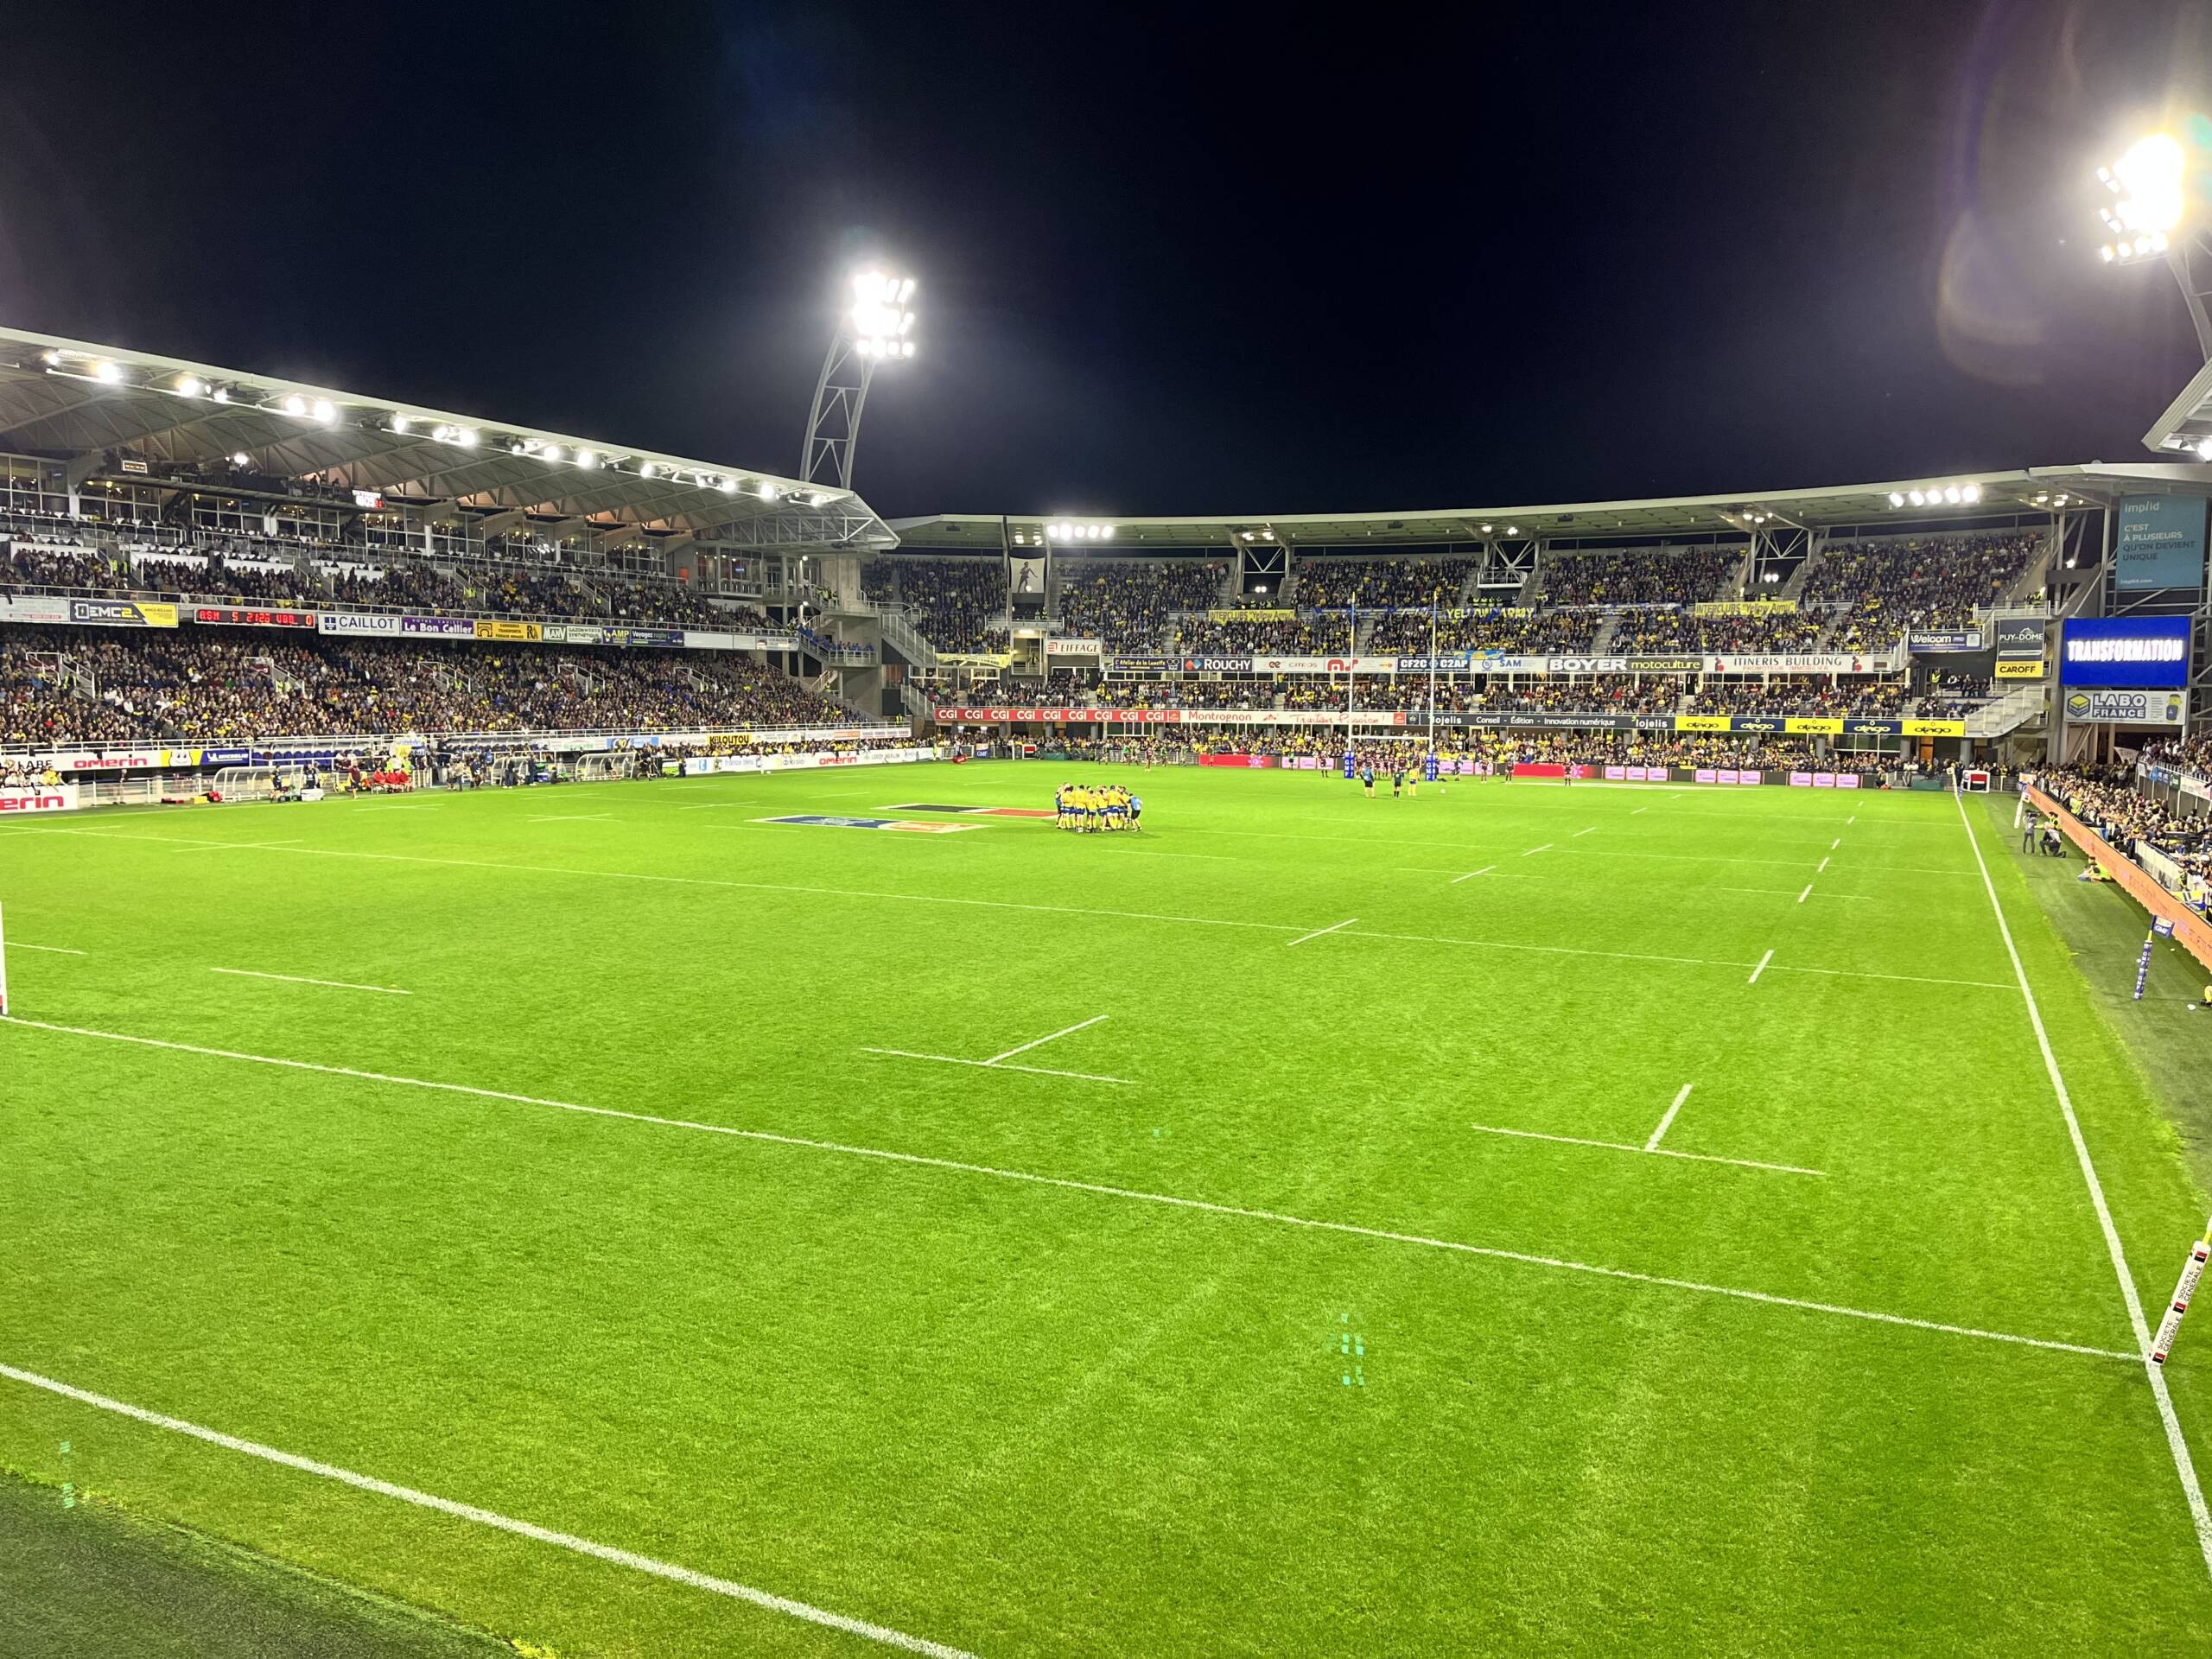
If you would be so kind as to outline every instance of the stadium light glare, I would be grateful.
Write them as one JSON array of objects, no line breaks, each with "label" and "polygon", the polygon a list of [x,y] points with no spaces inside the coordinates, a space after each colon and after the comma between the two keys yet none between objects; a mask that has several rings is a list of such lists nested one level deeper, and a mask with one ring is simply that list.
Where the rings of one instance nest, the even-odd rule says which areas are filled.
[{"label": "stadium light glare", "polygon": [[1961,487],[1962,499],[1968,503],[1977,503],[1980,500],[1982,493],[1980,486],[1975,483],[1970,483]]},{"label": "stadium light glare", "polygon": [[328,424],[334,423],[337,417],[337,410],[328,400],[316,399],[312,407],[313,416],[319,423]]},{"label": "stadium light glare", "polygon": [[206,389],[205,385],[195,376],[187,375],[177,383],[176,391],[182,396],[188,398],[196,398],[201,396]]},{"label": "stadium light glare", "polygon": [[580,448],[575,457],[575,463],[578,467],[588,470],[595,468],[598,464],[598,458],[594,451],[588,448]]},{"label": "stadium light glare", "polygon": [[917,287],[913,278],[892,276],[870,269],[855,273],[851,280],[854,301],[847,317],[856,354],[872,359],[913,356],[912,335],[916,324],[916,313],[906,307]]},{"label": "stadium light glare", "polygon": [[2199,442],[2195,447],[2196,452],[2201,460],[2212,461],[2212,438],[2208,438]]},{"label": "stadium light glare", "polygon": [[410,430],[412,423],[410,417],[403,414],[395,414],[391,419],[390,429],[394,434],[404,435]]},{"label": "stadium light glare", "polygon": [[282,406],[285,414],[296,417],[304,417],[308,411],[305,398],[295,394],[285,398]]},{"label": "stadium light glare", "polygon": [[1509,525],[1506,530],[1505,534],[1509,536],[1518,536],[1518,527],[1514,525]]},{"label": "stadium light glare", "polygon": [[726,493],[736,493],[740,486],[739,480],[733,477],[725,477],[721,481],[720,488]]},{"label": "stadium light glare", "polygon": [[765,502],[772,502],[778,499],[779,492],[773,482],[763,480],[760,486],[760,497]]},{"label": "stadium light glare", "polygon": [[122,379],[122,372],[118,365],[110,361],[101,361],[96,365],[93,371],[94,378],[103,384],[114,385]]},{"label": "stadium light glare", "polygon": [[1904,505],[1905,498],[1902,493],[1893,491],[1889,493],[1888,499],[1890,505],[1893,508],[1900,507]]},{"label": "stadium light glare", "polygon": [[546,444],[542,453],[542,458],[550,464],[556,464],[563,460],[564,453],[563,447],[557,444]]},{"label": "stadium light glare", "polygon": [[219,404],[229,404],[232,395],[228,387],[217,387],[213,393],[213,400]]},{"label": "stadium light glare", "polygon": [[455,432],[453,441],[461,447],[472,448],[477,446],[480,435],[475,429],[461,429]]},{"label": "stadium light glare", "polygon": [[230,459],[234,467],[244,468],[251,464],[251,457],[248,453],[242,450],[232,454]]},{"label": "stadium light glare", "polygon": [[42,361],[48,366],[58,366],[61,361],[60,353],[57,350],[48,349],[41,354]]}]

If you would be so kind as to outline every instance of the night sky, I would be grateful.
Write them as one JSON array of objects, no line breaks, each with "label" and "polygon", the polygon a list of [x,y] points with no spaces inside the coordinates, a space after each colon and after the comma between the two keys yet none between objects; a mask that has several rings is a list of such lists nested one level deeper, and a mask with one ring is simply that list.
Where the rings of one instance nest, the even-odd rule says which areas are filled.
[{"label": "night sky", "polygon": [[1258,512],[1523,504],[1849,482],[2033,463],[2145,459],[2139,437],[2198,363],[2177,288],[2163,270],[2099,266],[2092,171],[2147,125],[2211,102],[2212,27],[2204,4],[1972,3],[1472,7],[1448,30],[1422,10],[1293,9],[1134,22],[1086,7],[477,5],[54,7],[19,22],[0,113],[0,321],[735,464],[791,472],[842,271],[876,252],[918,276],[922,357],[876,381],[855,481],[879,512]]}]

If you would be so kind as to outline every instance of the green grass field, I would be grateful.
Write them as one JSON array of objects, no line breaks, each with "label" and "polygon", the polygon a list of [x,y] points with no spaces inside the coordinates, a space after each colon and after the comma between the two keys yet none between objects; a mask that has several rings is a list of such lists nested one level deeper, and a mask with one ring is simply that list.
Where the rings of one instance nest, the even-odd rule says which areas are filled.
[{"label": "green grass field", "polygon": [[[1334,777],[1178,770],[1141,774],[1143,835],[1080,838],[1011,817],[939,836],[760,823],[779,813],[871,814],[907,801],[1045,805],[1061,767],[1003,762],[71,818],[0,830],[12,1012],[0,1048],[0,1367],[645,1560],[613,1562],[0,1376],[0,1463],[565,1656],[861,1655],[895,1637],[988,1656],[2196,1651],[2212,1630],[2212,1580],[2099,1218],[1974,854],[1980,848],[2142,1301],[2154,1321],[2204,1213],[2158,1093],[2113,1024],[2133,959],[2075,962],[2028,887],[2007,798],[1471,784],[1371,802]],[[2164,1378],[2196,1465],[2212,1461],[2212,1325],[2186,1332]],[[2162,959],[2156,982],[2176,1023],[2197,981]]]}]

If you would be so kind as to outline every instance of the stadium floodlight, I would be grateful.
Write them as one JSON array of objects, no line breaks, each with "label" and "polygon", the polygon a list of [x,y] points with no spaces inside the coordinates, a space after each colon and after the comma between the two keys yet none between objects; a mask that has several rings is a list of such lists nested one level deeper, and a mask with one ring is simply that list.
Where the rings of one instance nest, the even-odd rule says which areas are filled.
[{"label": "stadium floodlight", "polygon": [[186,375],[177,384],[176,389],[179,394],[188,398],[196,398],[202,395],[206,389],[205,385],[196,376]]},{"label": "stadium floodlight", "polygon": [[228,404],[231,400],[231,391],[226,387],[219,387],[213,391],[213,400],[219,404]]},{"label": "stadium floodlight", "polygon": [[825,484],[849,494],[859,427],[875,366],[887,360],[912,359],[917,354],[917,314],[912,304],[918,285],[914,277],[870,266],[851,274],[810,412],[799,475],[803,481]]},{"label": "stadium floodlight", "polygon": [[294,417],[304,417],[308,412],[308,406],[305,399],[296,394],[286,397],[282,406],[284,413]]},{"label": "stadium floodlight", "polygon": [[312,407],[313,416],[319,423],[330,424],[337,419],[337,412],[334,407],[328,400],[316,399]]},{"label": "stadium floodlight", "polygon": [[238,451],[230,457],[234,467],[244,468],[251,464],[251,456],[246,451]]},{"label": "stadium floodlight", "polygon": [[410,430],[411,424],[410,417],[403,414],[395,414],[390,420],[390,429],[396,434],[404,435]]},{"label": "stadium floodlight", "polygon": [[575,463],[581,469],[594,469],[599,462],[595,452],[588,448],[579,448],[575,457]]},{"label": "stadium floodlight", "polygon": [[734,494],[739,492],[741,481],[734,476],[722,478],[719,487],[726,493]]},{"label": "stadium floodlight", "polygon": [[476,429],[464,428],[457,430],[454,435],[454,442],[462,448],[475,448],[479,442],[480,435]]},{"label": "stadium floodlight", "polygon": [[96,365],[93,371],[94,378],[103,384],[114,385],[122,379],[122,371],[118,365],[110,361],[102,360]]},{"label": "stadium floodlight", "polygon": [[642,463],[639,467],[639,477],[649,480],[655,475],[657,469],[655,463],[649,461]]},{"label": "stadium floodlight", "polygon": [[542,458],[550,463],[557,463],[563,459],[564,452],[562,446],[557,444],[546,444],[542,452]]},{"label": "stadium floodlight", "polygon": [[1888,499],[1890,505],[1893,508],[1900,507],[1904,505],[1905,498],[1902,493],[1893,491],[1889,493]]}]

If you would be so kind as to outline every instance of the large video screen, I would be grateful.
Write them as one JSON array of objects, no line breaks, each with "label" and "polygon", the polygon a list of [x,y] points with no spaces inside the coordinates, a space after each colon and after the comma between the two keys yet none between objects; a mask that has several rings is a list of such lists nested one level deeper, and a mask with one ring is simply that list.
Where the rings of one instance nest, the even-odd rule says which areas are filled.
[{"label": "large video screen", "polygon": [[2191,620],[2186,616],[2069,620],[2064,622],[2061,660],[2061,683],[2070,686],[2162,689],[2180,688],[2186,685],[2190,664]]}]

